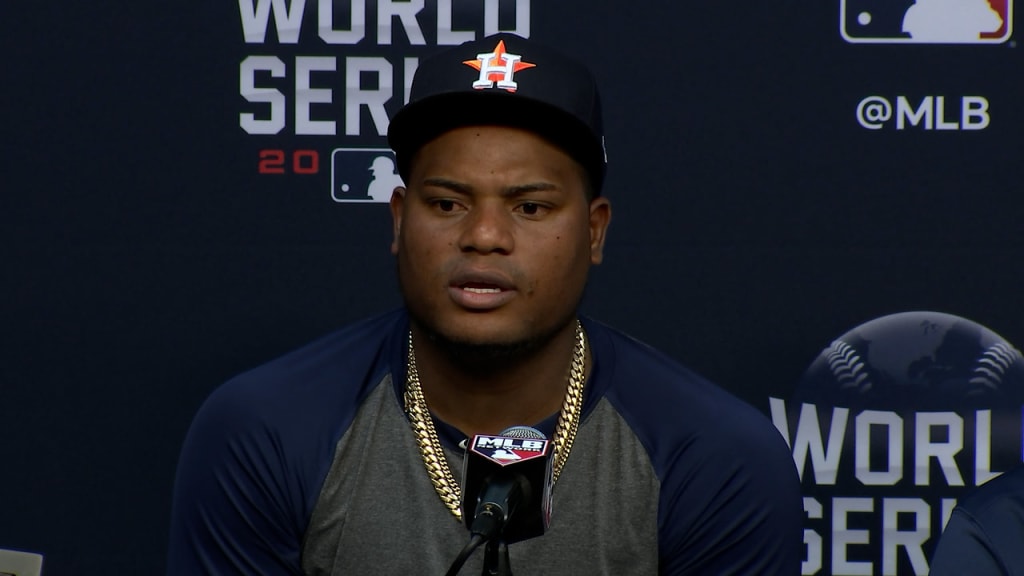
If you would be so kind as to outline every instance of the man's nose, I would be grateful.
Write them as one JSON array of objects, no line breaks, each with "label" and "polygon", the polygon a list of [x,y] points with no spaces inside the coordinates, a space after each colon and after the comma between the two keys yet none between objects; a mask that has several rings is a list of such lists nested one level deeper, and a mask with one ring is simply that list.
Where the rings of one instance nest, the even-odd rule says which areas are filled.
[{"label": "man's nose", "polygon": [[493,203],[485,202],[472,207],[464,220],[464,228],[460,238],[459,246],[464,251],[473,251],[485,254],[495,252],[505,254],[510,253],[514,247],[514,225],[513,214],[501,203]]}]

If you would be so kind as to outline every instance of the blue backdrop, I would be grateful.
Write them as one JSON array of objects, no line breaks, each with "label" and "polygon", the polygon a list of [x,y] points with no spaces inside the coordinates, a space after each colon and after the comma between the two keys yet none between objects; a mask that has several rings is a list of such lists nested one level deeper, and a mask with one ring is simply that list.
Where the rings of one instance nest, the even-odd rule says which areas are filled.
[{"label": "blue backdrop", "polygon": [[[160,574],[176,456],[193,412],[219,382],[357,318],[397,305],[387,207],[356,191],[344,171],[385,145],[386,116],[399,107],[415,61],[444,44],[501,29],[528,34],[592,64],[603,87],[610,165],[606,188],[615,210],[605,261],[593,274],[583,310],[668,352],[768,414],[770,399],[789,399],[814,359],[840,335],[875,318],[909,310],[936,310],[971,320],[1016,345],[1024,344],[1024,309],[1020,305],[1024,202],[1020,196],[1022,56],[1013,37],[1013,0],[993,0],[958,17],[991,31],[931,42],[924,32],[903,33],[903,19],[915,2],[838,0],[762,3],[662,2],[633,7],[609,1],[451,0],[376,1],[246,0],[210,4],[96,2],[16,3],[5,8],[3,46],[2,254],[5,271],[0,287],[0,547],[42,553],[45,575]],[[875,544],[852,548],[876,575],[885,571]],[[921,573],[910,552],[898,552],[899,573]],[[834,549],[827,545],[822,569],[805,573],[832,573]],[[915,10],[927,13],[929,0],[917,0]]]}]

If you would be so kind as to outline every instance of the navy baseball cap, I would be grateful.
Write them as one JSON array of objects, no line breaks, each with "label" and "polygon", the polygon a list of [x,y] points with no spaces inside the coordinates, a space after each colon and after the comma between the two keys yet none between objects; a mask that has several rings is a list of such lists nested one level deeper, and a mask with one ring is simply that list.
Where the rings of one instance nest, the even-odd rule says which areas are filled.
[{"label": "navy baseball cap", "polygon": [[415,73],[408,103],[396,113],[389,126],[388,141],[397,158],[399,174],[407,181],[412,157],[419,148],[449,130],[469,125],[498,125],[516,127],[534,132],[561,148],[582,165],[590,176],[594,194],[599,194],[605,173],[606,157],[599,95],[594,77],[585,66],[545,46],[514,34],[502,33],[465,43],[425,59]]}]

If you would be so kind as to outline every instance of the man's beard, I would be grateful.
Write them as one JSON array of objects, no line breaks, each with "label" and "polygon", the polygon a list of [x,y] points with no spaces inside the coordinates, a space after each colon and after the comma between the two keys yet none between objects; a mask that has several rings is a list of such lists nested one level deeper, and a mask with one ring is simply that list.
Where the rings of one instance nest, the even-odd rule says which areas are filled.
[{"label": "man's beard", "polygon": [[523,362],[551,343],[555,337],[575,320],[575,309],[561,321],[551,325],[543,331],[521,340],[505,342],[480,342],[454,338],[444,334],[429,323],[418,317],[410,310],[411,319],[427,339],[453,363],[471,374],[479,374],[483,376],[508,366]]}]

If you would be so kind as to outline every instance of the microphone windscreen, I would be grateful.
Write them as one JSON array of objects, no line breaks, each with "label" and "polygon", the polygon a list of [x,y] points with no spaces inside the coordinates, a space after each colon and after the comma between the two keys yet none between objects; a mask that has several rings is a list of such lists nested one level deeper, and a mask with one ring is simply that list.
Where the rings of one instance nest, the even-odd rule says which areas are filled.
[{"label": "microphone windscreen", "polygon": [[535,428],[523,425],[516,425],[508,428],[499,433],[499,436],[526,439],[547,439],[547,437],[541,432]]}]

